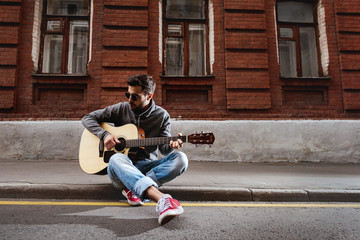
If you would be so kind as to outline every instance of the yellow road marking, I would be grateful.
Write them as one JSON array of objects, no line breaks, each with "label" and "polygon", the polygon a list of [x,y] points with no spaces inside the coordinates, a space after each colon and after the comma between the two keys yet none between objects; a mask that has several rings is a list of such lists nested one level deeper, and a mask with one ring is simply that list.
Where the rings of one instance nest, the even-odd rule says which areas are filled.
[{"label": "yellow road marking", "polygon": [[[182,206],[191,207],[228,207],[251,208],[360,208],[360,204],[353,204],[321,203],[192,203],[186,202],[181,204]],[[55,206],[103,206],[129,206],[129,204],[125,202],[84,202],[66,201],[62,202],[58,201],[0,201],[0,205],[32,205]],[[156,206],[156,203],[146,203],[145,206]]]},{"label": "yellow road marking", "polygon": [[68,202],[48,201],[0,201],[0,205],[44,205],[53,206],[60,205],[79,206],[129,206],[129,204],[124,202],[70,202],[72,201]]},{"label": "yellow road marking", "polygon": [[247,208],[245,207],[260,208],[360,208],[360,204],[339,204],[333,203],[335,204],[315,203],[262,203],[181,203],[182,206],[197,207],[197,206],[206,207],[242,207]]}]

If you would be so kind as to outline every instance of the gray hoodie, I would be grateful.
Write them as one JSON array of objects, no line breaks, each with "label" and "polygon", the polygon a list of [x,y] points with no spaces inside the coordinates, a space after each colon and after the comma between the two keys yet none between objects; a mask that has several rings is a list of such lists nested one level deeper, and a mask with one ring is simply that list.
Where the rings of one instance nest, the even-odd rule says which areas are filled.
[{"label": "gray hoodie", "polygon": [[[158,107],[152,99],[149,108],[140,114],[135,113],[131,108],[128,102],[121,102],[107,107],[103,109],[97,110],[90,113],[83,117],[82,122],[85,128],[102,140],[110,133],[105,130],[99,125],[103,122],[112,123],[116,126],[121,126],[130,123],[134,124],[143,129],[146,137],[169,137],[171,128],[170,125],[170,117],[167,111],[159,106]],[[147,159],[154,160],[158,160],[157,146],[149,146],[144,149],[146,150],[138,149],[137,160],[142,160]],[[174,150],[167,144],[158,146],[161,153],[166,156]]]}]

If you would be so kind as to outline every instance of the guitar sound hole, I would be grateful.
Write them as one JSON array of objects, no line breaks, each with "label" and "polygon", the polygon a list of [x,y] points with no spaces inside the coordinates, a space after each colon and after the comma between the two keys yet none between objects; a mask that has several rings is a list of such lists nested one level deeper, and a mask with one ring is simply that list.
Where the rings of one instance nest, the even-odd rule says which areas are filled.
[{"label": "guitar sound hole", "polygon": [[121,142],[120,143],[115,145],[115,147],[116,151],[121,152],[125,149],[126,145],[126,140],[123,138],[122,138],[117,139]]}]

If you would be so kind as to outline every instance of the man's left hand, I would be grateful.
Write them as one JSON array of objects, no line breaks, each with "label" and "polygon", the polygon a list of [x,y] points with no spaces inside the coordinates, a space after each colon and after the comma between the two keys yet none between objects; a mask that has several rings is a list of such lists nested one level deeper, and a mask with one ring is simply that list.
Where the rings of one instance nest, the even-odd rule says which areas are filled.
[{"label": "man's left hand", "polygon": [[[176,141],[171,140],[169,146],[170,144],[170,147],[174,149],[178,149],[182,147],[183,145],[183,141],[181,139],[177,139]],[[182,134],[180,133],[178,133],[178,136],[182,136]]]}]

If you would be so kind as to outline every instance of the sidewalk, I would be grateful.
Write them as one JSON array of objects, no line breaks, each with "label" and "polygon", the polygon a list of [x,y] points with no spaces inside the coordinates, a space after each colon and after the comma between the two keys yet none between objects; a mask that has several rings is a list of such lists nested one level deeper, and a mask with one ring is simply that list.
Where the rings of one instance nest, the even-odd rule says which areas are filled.
[{"label": "sidewalk", "polygon": [[[360,202],[360,164],[299,163],[254,163],[190,161],[189,168],[185,174],[161,187],[162,192],[169,193],[179,200],[186,201],[282,201],[287,202],[324,201],[335,202],[339,201],[348,202]],[[0,198],[29,198],[52,199],[74,199],[108,201],[124,200],[123,196],[114,190],[107,176],[89,175],[81,171],[77,161],[0,161]]]}]

